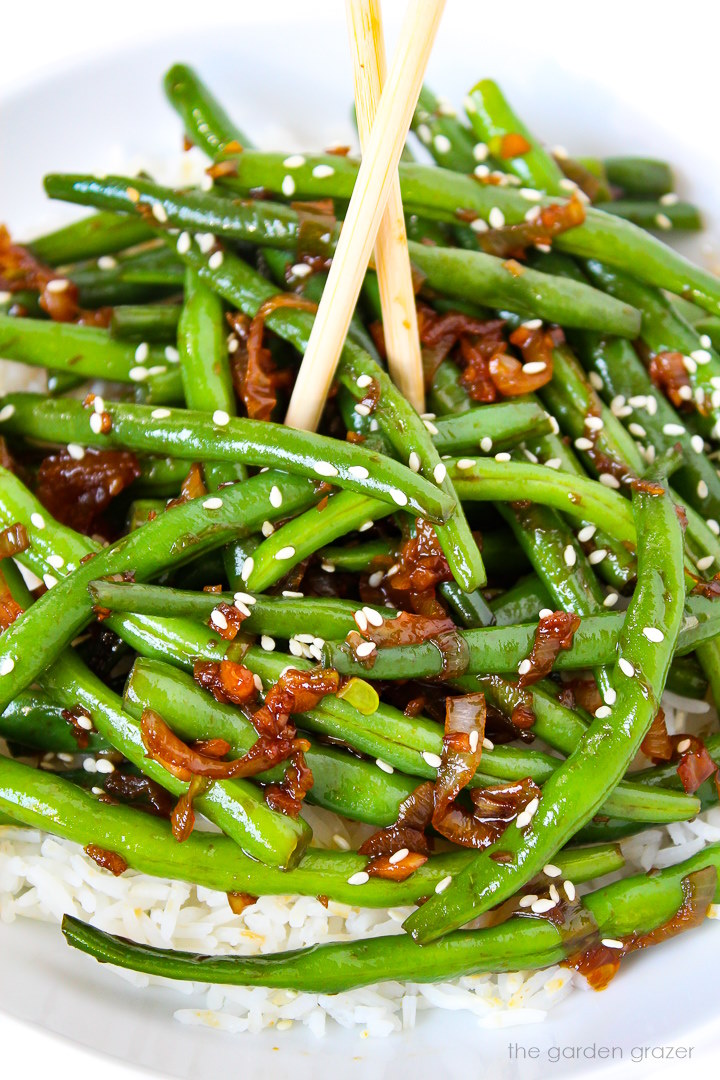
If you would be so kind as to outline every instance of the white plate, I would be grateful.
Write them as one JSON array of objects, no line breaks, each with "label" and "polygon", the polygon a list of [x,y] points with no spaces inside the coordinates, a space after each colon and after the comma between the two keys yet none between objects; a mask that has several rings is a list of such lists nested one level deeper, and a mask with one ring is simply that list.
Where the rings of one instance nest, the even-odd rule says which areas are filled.
[{"label": "white plate", "polygon": [[[19,922],[0,928],[0,1006],[8,1012],[134,1064],[175,1076],[209,1080],[231,1069],[248,1080],[291,1070],[296,1080],[347,1073],[355,1077],[469,1077],[491,1069],[493,1077],[583,1076],[611,1066],[613,1076],[650,1073],[630,1059],[634,1047],[672,1044],[695,1047],[694,1058],[720,1044],[712,1030],[718,993],[717,926],[709,926],[624,964],[622,973],[604,994],[575,993],[540,1026],[481,1032],[468,1014],[444,1012],[423,1020],[416,1031],[374,1042],[332,1026],[322,1043],[304,1030],[236,1037],[175,1024],[171,1012],[189,999],[163,990],[135,991],[93,961],[68,951],[55,928]],[[259,15],[227,32],[185,34],[55,72],[6,98],[0,124],[0,205],[3,217],[20,237],[64,217],[63,209],[45,203],[40,182],[45,171],[101,170],[117,164],[119,150],[151,159],[177,152],[181,127],[163,100],[159,79],[169,63],[182,58],[196,65],[252,138],[269,148],[308,149],[351,138],[348,116],[351,86],[341,5],[325,5],[323,19],[263,23]],[[430,85],[459,102],[476,77],[497,76],[527,121],[551,143],[561,142],[577,152],[655,152],[681,164],[682,189],[706,207],[718,206],[720,151],[714,135],[714,66],[709,62],[712,28],[683,53],[692,20],[653,21],[659,6],[620,5],[611,0],[589,37],[578,22],[578,6],[525,4],[493,5],[450,4],[431,64]],[[618,1048],[613,1056],[549,1061],[549,1048]],[[518,1044],[528,1056],[518,1062],[510,1057],[509,1044]],[[696,256],[707,261],[707,251],[696,245]]]}]

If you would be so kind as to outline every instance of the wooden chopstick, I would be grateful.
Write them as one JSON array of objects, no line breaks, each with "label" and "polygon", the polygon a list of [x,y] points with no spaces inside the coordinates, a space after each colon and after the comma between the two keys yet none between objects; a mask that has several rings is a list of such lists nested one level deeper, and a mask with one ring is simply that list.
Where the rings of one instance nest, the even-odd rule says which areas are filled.
[{"label": "wooden chopstick", "polygon": [[[396,175],[392,181],[387,204],[378,232],[375,245],[375,263],[377,271],[389,372],[394,381],[418,412],[424,412],[425,390],[414,293],[399,180]],[[345,0],[354,62],[355,96],[358,129],[363,152],[368,142],[380,100],[386,73],[385,49],[380,6],[378,0]]]},{"label": "wooden chopstick", "polygon": [[285,421],[290,426],[310,430],[317,428],[367,267],[419,94],[430,53],[446,0],[409,0],[399,42],[363,158],[304,358],[300,368]]}]

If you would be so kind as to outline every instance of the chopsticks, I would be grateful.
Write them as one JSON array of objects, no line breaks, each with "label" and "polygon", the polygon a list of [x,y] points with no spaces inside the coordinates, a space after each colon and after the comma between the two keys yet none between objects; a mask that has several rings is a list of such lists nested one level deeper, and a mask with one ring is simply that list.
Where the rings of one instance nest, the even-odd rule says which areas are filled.
[{"label": "chopsticks", "polygon": [[[424,381],[412,277],[399,181],[396,174],[392,181],[386,208],[379,227],[375,247],[375,263],[377,271],[389,372],[395,383],[419,413],[424,411],[425,399]],[[368,142],[379,103],[386,74],[385,48],[379,0],[346,0],[351,49],[353,53],[356,109],[361,146],[364,150]]]},{"label": "chopsticks", "polygon": [[316,430],[329,391],[384,211],[418,97],[445,0],[410,0],[402,27],[399,42],[368,141],[303,361],[300,368],[285,421],[287,425],[308,430]]}]

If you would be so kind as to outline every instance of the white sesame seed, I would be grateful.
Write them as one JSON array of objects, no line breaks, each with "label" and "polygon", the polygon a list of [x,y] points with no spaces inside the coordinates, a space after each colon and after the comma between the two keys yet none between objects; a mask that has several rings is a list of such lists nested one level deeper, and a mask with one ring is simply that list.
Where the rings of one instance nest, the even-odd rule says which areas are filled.
[{"label": "white sesame seed", "polygon": [[289,197],[293,195],[296,187],[295,182],[292,176],[286,175],[283,179],[281,186],[282,193],[286,196]]},{"label": "white sesame seed", "polygon": [[364,466],[355,465],[348,468],[348,474],[357,480],[365,480],[369,478],[369,470]]},{"label": "white sesame seed", "polygon": [[485,737],[483,740],[483,749],[490,751],[494,750],[494,744],[489,738]]},{"label": "white sesame seed", "polygon": [[371,407],[368,405],[361,402],[354,405],[354,411],[359,415],[364,416],[368,416],[371,411]]},{"label": "white sesame seed", "polygon": [[576,439],[574,444],[577,449],[582,451],[586,451],[591,450],[593,446],[593,442],[588,438],[583,436]]},{"label": "white sesame seed", "polygon": [[473,459],[465,458],[460,458],[456,463],[457,468],[462,471],[469,469],[475,466],[477,462]]},{"label": "white sesame seed", "polygon": [[117,260],[110,255],[103,255],[98,258],[97,263],[99,270],[108,271],[115,269],[117,266]]},{"label": "white sesame seed", "polygon": [[329,462],[325,461],[318,461],[314,466],[314,470],[318,475],[326,477],[334,477],[338,475],[338,471],[336,467]]},{"label": "white sesame seed", "polygon": [[561,470],[562,462],[560,458],[550,458],[543,463],[548,468],[556,470]]},{"label": "white sesame seed", "polygon": [[438,428],[434,425],[430,419],[423,419],[424,426],[425,426],[427,431],[432,435],[438,435]]},{"label": "white sesame seed", "polygon": [[525,812],[532,818],[536,812],[539,806],[539,797],[534,797],[527,805],[525,808]]},{"label": "white sesame seed", "polygon": [[676,748],[679,753],[683,753],[687,752],[690,748],[692,744],[690,739],[683,739],[678,743]]},{"label": "white sesame seed", "polygon": [[608,553],[607,549],[599,548],[589,553],[588,560],[591,565],[597,565],[605,559]]},{"label": "white sesame seed", "polygon": [[488,221],[491,227],[495,229],[502,228],[505,224],[505,218],[501,209],[497,207],[492,207],[488,216]]},{"label": "white sesame seed", "polygon": [[69,443],[67,446],[67,452],[72,459],[78,461],[83,459],[85,455],[85,449],[80,445],[76,443]]},{"label": "white sesame seed", "polygon": [[425,751],[422,752],[422,756],[426,763],[433,768],[439,768],[441,765],[441,757],[433,752]]},{"label": "white sesame seed", "polygon": [[336,569],[335,565],[327,559],[321,560],[321,569],[327,573],[334,573]]},{"label": "white sesame seed", "polygon": [[475,161],[482,162],[486,160],[488,156],[488,146],[483,142],[478,142],[473,147],[473,154]]},{"label": "white sesame seed", "polygon": [[214,411],[212,418],[214,423],[218,426],[226,426],[230,421],[230,415],[224,410],[219,409]]},{"label": "white sesame seed", "polygon": [[472,730],[469,735],[469,742],[470,752],[474,754],[477,750],[478,745],[479,741],[479,732],[476,730]]},{"label": "white sesame seed", "polygon": [[14,415],[16,410],[14,405],[10,404],[6,404],[0,411],[0,423],[8,420]]},{"label": "white sesame seed", "polygon": [[55,569],[60,570],[64,565],[64,559],[60,555],[52,554],[47,556],[47,563]]},{"label": "white sesame seed", "polygon": [[601,473],[598,478],[600,482],[605,486],[612,489],[620,489],[620,483],[611,473]]},{"label": "white sesame seed", "polygon": [[170,409],[154,409],[150,414],[154,420],[167,420],[168,416],[170,416]]},{"label": "white sesame seed", "polygon": [[293,558],[296,553],[295,547],[289,545],[279,549],[275,554],[274,558],[278,561],[285,561]]},{"label": "white sesame seed", "polygon": [[552,901],[556,904],[560,902],[560,895],[558,891],[557,887],[554,883],[549,886],[549,896]]},{"label": "white sesame seed", "polygon": [[515,820],[516,827],[520,829],[525,827],[530,824],[532,818],[526,811],[522,811]]},{"label": "white sesame seed", "polygon": [[568,900],[573,903],[576,897],[576,890],[575,886],[572,881],[568,880],[564,882],[563,887]]},{"label": "white sesame seed", "polygon": [[617,694],[613,687],[608,687],[604,693],[604,699],[606,704],[611,706],[615,704],[617,699]]},{"label": "white sesame seed", "polygon": [[524,220],[531,223],[537,220],[541,216],[542,210],[539,205],[535,204],[528,209],[524,216]]},{"label": "white sesame seed", "polygon": [[416,127],[416,133],[419,139],[425,144],[429,143],[431,141],[432,135],[430,128],[427,124],[421,123]]},{"label": "white sesame seed", "polygon": [[215,245],[216,241],[215,235],[211,233],[196,233],[195,239],[200,249],[203,254],[209,254],[209,253]]},{"label": "white sesame seed", "polygon": [[263,634],[260,641],[262,649],[266,651],[270,652],[274,650],[276,645],[274,638],[268,635]]},{"label": "white sesame seed", "polygon": [[633,422],[628,425],[628,429],[631,434],[637,438],[645,438],[647,434],[646,429],[641,425],[637,423]]},{"label": "white sesame seed", "polygon": [[290,638],[288,644],[290,652],[293,656],[300,657],[304,656],[304,649],[302,644],[295,638]]},{"label": "white sesame seed", "polygon": [[437,152],[441,154],[448,153],[451,149],[451,143],[448,137],[441,133],[438,133],[433,140],[433,144]]},{"label": "white sesame seed", "polygon": [[408,502],[408,498],[406,494],[399,489],[395,488],[390,490],[390,493],[392,498],[395,503],[400,506],[406,506]]},{"label": "white sesame seed", "polygon": [[603,719],[609,717],[611,714],[611,708],[606,705],[600,705],[596,710],[594,715],[598,718]]},{"label": "white sesame seed", "polygon": [[409,849],[405,847],[400,849],[393,854],[389,858],[389,863],[394,864],[401,862],[406,858],[409,853]]},{"label": "white sesame seed", "polygon": [[140,382],[144,381],[148,378],[149,372],[147,368],[140,365],[136,365],[129,370],[128,374],[130,379],[135,382]]},{"label": "white sesame seed", "polygon": [[46,572],[43,576],[43,581],[45,585],[48,590],[54,587],[58,583],[58,579],[54,576]]},{"label": "white sesame seed", "polygon": [[571,545],[567,545],[564,550],[563,556],[565,564],[569,567],[575,566],[577,558],[575,548]]},{"label": "white sesame seed", "polygon": [[371,574],[368,579],[368,583],[371,588],[378,588],[382,581],[384,576],[384,572],[382,571],[377,571]]},{"label": "white sesame seed", "polygon": [[0,660],[0,676],[8,675],[14,669],[15,663],[14,659],[9,656],[3,656]]},{"label": "white sesame seed", "polygon": [[681,436],[686,433],[686,428],[682,425],[671,423],[666,423],[663,427],[663,433],[669,436]]},{"label": "white sesame seed", "polygon": [[434,890],[436,894],[442,893],[450,884],[452,880],[452,875],[448,875],[437,883]]},{"label": "white sesame seed", "polygon": [[494,458],[496,462],[505,463],[511,461],[511,455],[506,452],[500,452],[496,454]]},{"label": "white sesame seed", "polygon": [[241,580],[246,582],[252,574],[254,567],[254,560],[252,557],[248,557],[243,564],[241,572]]},{"label": "white sesame seed", "polygon": [[486,436],[481,439],[480,444],[480,448],[484,453],[488,453],[492,451],[493,446],[493,442],[492,437]]},{"label": "white sesame seed", "polygon": [[541,608],[538,614],[539,619],[544,619],[549,617],[553,615],[553,610],[550,608]]},{"label": "white sesame seed", "polygon": [[87,757],[84,758],[82,763],[84,771],[92,774],[97,772],[97,763],[94,758]]},{"label": "white sesame seed", "polygon": [[[304,597],[304,593],[299,591],[289,590],[283,590],[282,593],[283,597],[290,599],[299,599]],[[255,598],[252,598],[252,602],[255,603]]]},{"label": "white sesame seed", "polygon": [[591,371],[588,376],[591,386],[597,391],[602,391],[604,388],[604,384],[601,376],[596,371]]},{"label": "white sesame seed", "polygon": [[469,226],[472,231],[479,234],[488,231],[488,226],[484,219],[479,217],[471,221]]},{"label": "white sesame seed", "polygon": [[356,647],[356,657],[363,658],[369,657],[376,649],[376,644],[370,641],[368,642],[363,642]]},{"label": "white sesame seed", "polygon": [[177,252],[181,255],[183,255],[189,252],[191,245],[191,237],[188,231],[182,231],[178,237],[176,245]]},{"label": "white sesame seed", "polygon": [[377,767],[383,771],[388,774],[394,773],[394,767],[381,759],[376,759],[376,763]]},{"label": "white sesame seed", "polygon": [[223,504],[223,500],[218,497],[214,496],[205,500],[202,505],[204,509],[211,510],[216,510],[222,508]]},{"label": "white sesame seed", "polygon": [[434,467],[433,474],[434,479],[437,484],[442,484],[446,477],[447,473],[446,466],[442,462],[438,462]]},{"label": "white sesame seed", "polygon": [[554,864],[546,864],[543,869],[543,873],[547,876],[553,878],[561,876],[562,870]]},{"label": "white sesame seed", "polygon": [[473,172],[476,177],[480,179],[484,179],[490,175],[490,169],[488,165],[483,163],[479,163],[474,168]]},{"label": "white sesame seed", "polygon": [[210,619],[214,625],[221,629],[227,629],[228,625],[227,618],[222,612],[215,608],[211,613]]},{"label": "white sesame seed", "polygon": [[100,434],[102,431],[103,422],[100,414],[94,413],[90,415],[89,421],[89,425],[92,431],[96,434]]},{"label": "white sesame seed", "polygon": [[529,908],[532,904],[536,902],[538,898],[537,894],[526,894],[519,900],[518,905],[521,908]]},{"label": "white sesame seed", "polygon": [[655,215],[654,220],[657,226],[662,229],[667,230],[672,229],[672,222],[666,214],[660,212]]},{"label": "white sesame seed", "polygon": [[375,609],[369,606],[364,606],[362,610],[369,624],[378,627],[383,625],[384,621],[383,616]]},{"label": "white sesame seed", "polygon": [[635,673],[634,665],[624,657],[620,657],[618,660],[618,665],[621,671],[628,677],[634,677]]},{"label": "white sesame seed", "polygon": [[537,202],[541,200],[542,196],[540,192],[529,188],[520,188],[519,193],[526,201]]},{"label": "white sesame seed", "polygon": [[173,346],[169,345],[164,348],[164,355],[166,359],[169,363],[179,363],[179,353],[178,349]]},{"label": "white sesame seed", "polygon": [[707,498],[708,494],[708,486],[706,482],[701,479],[697,485],[697,494],[699,498],[703,499]]},{"label": "white sesame seed", "polygon": [[606,948],[620,949],[624,948],[623,942],[618,939],[610,938],[602,938],[602,943]]},{"label": "white sesame seed", "polygon": [[714,555],[708,555],[698,559],[696,564],[698,569],[702,571],[707,570],[713,564],[714,560]]},{"label": "white sesame seed", "polygon": [[527,363],[523,364],[522,369],[524,373],[529,375],[538,374],[546,370],[547,364],[543,361],[532,361]]},{"label": "white sesame seed", "polygon": [[367,631],[368,627],[368,621],[363,609],[359,609],[354,612],[353,618],[359,629],[363,632]]},{"label": "white sesame seed", "polygon": [[540,898],[531,905],[531,911],[536,914],[543,914],[548,912],[556,906],[557,901],[549,898]]},{"label": "white sesame seed", "polygon": [[585,417],[585,426],[592,431],[601,431],[604,427],[604,422],[601,416],[589,415]]},{"label": "white sesame seed", "polygon": [[220,268],[223,263],[224,257],[224,253],[219,250],[212,253],[208,261],[208,265],[211,270],[216,270]]},{"label": "white sesame seed", "polygon": [[683,356],[683,364],[686,370],[690,374],[695,374],[697,371],[697,365],[695,361],[688,356]]},{"label": "white sesame seed", "polygon": [[597,527],[593,524],[589,524],[582,527],[577,534],[579,542],[584,543],[589,542],[595,534]]},{"label": "white sesame seed", "polygon": [[340,834],[335,833],[332,838],[332,841],[336,848],[346,851],[350,850],[351,845],[349,841],[344,837]]},{"label": "white sesame seed", "polygon": [[346,880],[349,885],[358,886],[366,884],[370,878],[368,871],[359,871]]},{"label": "white sesame seed", "polygon": [[706,349],[698,349],[691,351],[690,356],[698,365],[704,365],[711,362],[712,356],[710,352]]},{"label": "white sesame seed", "polygon": [[530,672],[532,665],[530,659],[526,658],[519,663],[518,668],[518,672],[521,676],[526,674]]},{"label": "white sesame seed", "polygon": [[166,223],[168,219],[167,213],[161,202],[157,201],[152,204],[151,211],[156,220],[161,223]]},{"label": "white sesame seed", "polygon": [[720,535],[720,526],[716,520],[711,518],[706,519],[706,523],[708,527],[715,535]]},{"label": "white sesame seed", "polygon": [[648,415],[652,416],[656,415],[658,406],[656,398],[650,394],[647,399],[645,404],[645,408],[648,414]]},{"label": "white sesame seed", "polygon": [[309,276],[312,272],[312,267],[306,263],[296,263],[291,268],[292,275],[297,278],[304,278]]},{"label": "white sesame seed", "polygon": [[363,523],[359,526],[357,531],[362,533],[367,531],[373,527],[374,522],[371,518]]},{"label": "white sesame seed", "polygon": [[37,512],[33,512],[30,517],[31,524],[36,528],[40,530],[45,529],[45,519],[41,514]]},{"label": "white sesame seed", "polygon": [[653,643],[661,643],[664,639],[664,633],[659,628],[653,627],[644,627],[642,631],[647,640]]},{"label": "white sesame seed", "polygon": [[69,286],[70,282],[66,279],[59,278],[50,280],[45,287],[48,292],[57,294],[65,291]]},{"label": "white sesame seed", "polygon": [[615,592],[611,592],[603,599],[603,606],[609,608],[613,607],[618,603],[619,595]]},{"label": "white sesame seed", "polygon": [[700,344],[703,348],[709,350],[712,346],[712,341],[709,335],[705,334],[701,334],[699,338]]},{"label": "white sesame seed", "polygon": [[306,161],[305,157],[299,154],[295,154],[287,157],[283,162],[283,166],[289,169],[302,167]]}]

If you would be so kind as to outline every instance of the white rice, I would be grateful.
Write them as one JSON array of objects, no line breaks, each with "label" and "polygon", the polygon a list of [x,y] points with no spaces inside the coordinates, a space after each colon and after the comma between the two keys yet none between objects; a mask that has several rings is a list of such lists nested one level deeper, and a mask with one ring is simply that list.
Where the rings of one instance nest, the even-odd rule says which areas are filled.
[{"label": "white rice", "polygon": [[[152,946],[204,952],[248,955],[293,949],[317,943],[398,934],[410,908],[373,910],[329,902],[327,909],[314,897],[264,896],[239,916],[232,914],[225,893],[127,871],[120,879],[99,868],[77,845],[33,830],[0,826],[0,920],[7,923],[21,917],[58,924],[67,912],[99,928]],[[585,981],[565,968],[555,966],[542,971],[472,976],[429,985],[395,981],[334,995],[257,988],[178,983],[112,968],[104,969],[110,979],[116,974],[142,989],[152,984],[167,987],[177,1021],[234,1033],[258,1032],[269,1026],[281,1031],[301,1023],[317,1036],[324,1035],[328,1019],[363,1036],[386,1036],[415,1027],[424,1012],[433,1009],[463,1010],[473,1015],[479,1027],[492,1028],[538,1023],[575,988],[582,989]],[[670,866],[695,854],[707,844],[720,841],[720,807],[715,807],[692,821],[651,829],[621,843],[627,863],[623,874]],[[308,806],[303,813],[314,829],[314,844],[325,847],[357,846],[370,830]],[[670,730],[701,730],[708,725],[709,714],[679,713],[666,701]],[[190,1000],[178,1008],[177,995]],[[720,918],[720,905],[710,913]]]}]

